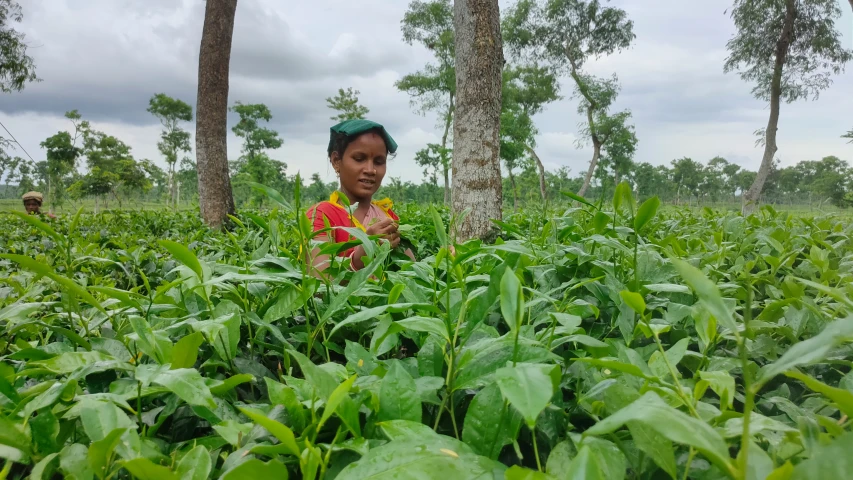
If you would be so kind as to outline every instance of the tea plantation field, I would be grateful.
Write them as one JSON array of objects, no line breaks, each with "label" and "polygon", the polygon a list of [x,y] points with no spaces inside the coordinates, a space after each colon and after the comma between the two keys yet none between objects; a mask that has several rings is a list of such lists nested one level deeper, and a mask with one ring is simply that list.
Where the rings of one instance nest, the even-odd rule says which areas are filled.
[{"label": "tea plantation field", "polygon": [[[45,222],[17,213],[0,213],[0,478],[149,479],[589,479],[841,479],[853,472],[853,224],[849,217],[793,215],[766,207],[747,218],[733,212],[659,208],[656,197],[638,206],[624,188],[609,204],[578,203],[506,215],[495,243],[467,242],[449,250],[451,219],[445,211],[410,204],[399,209],[404,233],[419,261],[365,238],[370,265],[355,274],[338,261],[323,280],[310,275],[301,255],[313,246],[304,206],[281,204],[273,211],[239,213],[230,232],[208,232],[194,212],[151,211],[66,215]],[[329,254],[352,246],[344,244],[322,247]]]}]

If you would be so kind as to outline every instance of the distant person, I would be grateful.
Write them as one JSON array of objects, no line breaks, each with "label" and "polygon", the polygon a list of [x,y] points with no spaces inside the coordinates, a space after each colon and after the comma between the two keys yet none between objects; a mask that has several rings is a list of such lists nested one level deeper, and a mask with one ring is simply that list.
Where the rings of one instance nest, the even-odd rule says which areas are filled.
[{"label": "distant person", "polygon": [[[41,212],[41,208],[43,201],[43,196],[40,192],[32,191],[23,195],[22,199],[26,212],[31,215],[45,215]],[[48,213],[46,215],[51,218],[56,218],[54,214]]]},{"label": "distant person", "polygon": [[[399,217],[393,212],[391,199],[374,201],[373,197],[380,187],[386,173],[388,157],[396,152],[397,144],[381,124],[362,119],[352,119],[340,123],[330,128],[330,139],[327,151],[330,162],[340,180],[340,191],[345,194],[350,205],[355,207],[350,214],[336,192],[331,195],[328,201],[321,202],[308,210],[307,215],[313,222],[314,231],[326,229],[326,222],[332,227],[357,227],[371,235],[380,235],[394,248],[398,247],[401,239],[398,228]],[[362,258],[365,254],[363,246],[356,246],[338,254],[338,256],[350,258],[352,270],[358,270],[364,267]],[[312,265],[319,271],[326,269],[329,263],[327,255],[319,255],[319,249],[314,248],[310,256]],[[335,244],[353,239],[343,228],[335,228],[332,233]],[[328,234],[319,235],[318,240],[328,240]],[[414,255],[407,249],[406,254],[414,261]]]}]

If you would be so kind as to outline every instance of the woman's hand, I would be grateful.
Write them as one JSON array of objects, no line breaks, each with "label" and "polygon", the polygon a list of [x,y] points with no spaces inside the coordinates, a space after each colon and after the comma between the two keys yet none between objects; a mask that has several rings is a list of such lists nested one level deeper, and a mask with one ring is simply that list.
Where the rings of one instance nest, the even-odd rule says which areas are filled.
[{"label": "woman's hand", "polygon": [[390,242],[392,248],[396,248],[399,244],[401,239],[398,229],[398,225],[390,218],[385,218],[373,224],[366,229],[366,233],[371,236],[377,235],[381,235],[382,238]]}]

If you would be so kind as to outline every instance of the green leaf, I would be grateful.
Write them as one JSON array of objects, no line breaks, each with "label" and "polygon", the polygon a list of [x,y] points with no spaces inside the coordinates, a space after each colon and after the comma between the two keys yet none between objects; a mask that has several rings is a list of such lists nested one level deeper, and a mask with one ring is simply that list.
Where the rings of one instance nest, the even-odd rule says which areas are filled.
[{"label": "green leaf", "polygon": [[115,360],[110,356],[98,351],[91,351],[87,352],[67,352],[48,359],[35,361],[28,364],[31,367],[47,369],[57,374],[68,374],[97,362],[106,362],[104,361]]},{"label": "green leaf", "polygon": [[853,417],[853,395],[850,391],[830,386],[811,377],[796,371],[785,372],[786,376],[799,380],[805,384],[810,389],[823,395],[832,400],[838,409],[848,417]]},{"label": "green leaf", "polygon": [[728,453],[728,447],[719,433],[707,424],[669,406],[654,392],[650,391],[635,401],[586,430],[583,435],[603,435],[613,432],[629,421],[635,421],[647,426],[673,442],[693,446],[713,463],[726,472],[733,472],[734,468]]},{"label": "green leaf", "polygon": [[161,371],[151,379],[151,382],[161,385],[169,390],[190,405],[204,406],[214,410],[216,406],[210,390],[197,370],[188,368],[180,369]]},{"label": "green leaf", "polygon": [[512,269],[507,268],[501,280],[500,299],[501,312],[510,329],[514,332],[520,328],[523,320],[523,302],[524,304],[522,289],[517,277]]},{"label": "green leaf", "polygon": [[810,453],[810,457],[796,466],[790,478],[798,480],[823,480],[848,478],[850,473],[853,469],[853,432],[847,432],[825,445],[818,445]]},{"label": "green leaf", "polygon": [[284,406],[287,411],[290,425],[297,431],[301,431],[304,427],[305,423],[305,418],[304,407],[299,401],[295,393],[291,387],[277,382],[265,376],[264,378],[271,404]]},{"label": "green leaf", "polygon": [[397,321],[396,323],[406,329],[419,332],[433,333],[439,337],[444,339],[449,342],[450,338],[449,334],[445,325],[440,319],[432,317],[426,317],[416,316]]},{"label": "green leaf", "polygon": [[264,314],[264,322],[271,323],[287,317],[304,305],[304,298],[299,289],[292,285],[285,285],[278,295],[276,301]]},{"label": "green leaf", "polygon": [[347,398],[352,385],[358,376],[354,375],[336,387],[329,397],[319,423],[318,430],[322,429],[321,428],[337,409],[346,396]]},{"label": "green leaf", "polygon": [[760,387],[777,375],[800,365],[806,365],[819,362],[828,356],[830,352],[840,345],[853,340],[853,315],[848,317],[835,320],[828,324],[821,333],[811,338],[794,344],[776,361],[762,368],[756,381],[756,389],[760,389]]},{"label": "green leaf", "polygon": [[703,304],[719,323],[727,328],[737,337],[739,336],[737,325],[731,312],[724,302],[718,287],[710,280],[701,271],[684,261],[676,258],[670,258],[671,261],[678,272],[689,286],[693,289]]},{"label": "green leaf", "polygon": [[531,429],[535,426],[538,416],[547,406],[559,385],[561,376],[560,368],[555,365],[550,365],[523,363],[519,363],[514,366],[502,368],[495,373],[495,379],[503,395],[515,409],[517,409]]},{"label": "green leaf", "polygon": [[198,445],[184,455],[178,463],[176,469],[176,473],[180,476],[181,480],[206,480],[208,477],[212,468],[210,453],[204,446]]},{"label": "green leaf", "polygon": [[52,479],[59,465],[59,453],[55,453],[46,456],[35,465],[31,471],[29,479],[32,480],[48,480]]},{"label": "green leaf", "polygon": [[588,201],[584,198],[574,193],[567,191],[561,191],[560,193],[565,196],[570,198],[575,201],[597,209],[597,207]]},{"label": "green leaf", "polygon": [[345,288],[336,294],[332,299],[327,309],[323,313],[320,320],[321,325],[326,323],[333,315],[348,305],[352,295],[363,287],[369,280],[378,267],[382,265],[385,259],[391,251],[387,248],[381,248],[377,256],[360,270],[353,274]]},{"label": "green leaf", "polygon": [[110,433],[117,429],[135,428],[135,423],[129,419],[127,415],[114,404],[110,402],[92,401],[88,401],[83,404],[80,413],[80,418],[86,435],[94,442],[100,441],[107,437]]},{"label": "green leaf", "polygon": [[243,443],[242,439],[246,437],[251,431],[253,427],[253,423],[240,423],[230,419],[212,426],[213,430],[221,437],[230,444],[236,447]]},{"label": "green leaf", "polygon": [[432,434],[413,439],[394,441],[376,448],[371,448],[369,452],[359,460],[349,465],[341,471],[335,480],[422,480],[426,479],[481,480],[502,478],[506,467],[497,462],[454,447],[456,444],[464,449],[464,444],[436,434],[426,427]]},{"label": "green leaf", "polygon": [[195,365],[198,355],[200,347],[204,340],[203,336],[201,332],[195,332],[185,336],[177,342],[172,350],[171,369],[191,368]]},{"label": "green leaf", "polygon": [[736,392],[735,387],[735,380],[728,372],[722,371],[700,371],[699,376],[702,380],[706,381],[710,387],[720,398],[720,404],[724,405],[730,409],[733,407],[734,396]]},{"label": "green leaf", "polygon": [[240,464],[224,473],[219,480],[242,480],[249,479],[288,480],[289,476],[287,468],[280,461],[273,459],[266,463],[256,458],[252,458]]},{"label": "green leaf", "polygon": [[91,479],[94,476],[88,461],[88,450],[86,446],[76,443],[66,446],[60,453],[60,469],[66,478],[71,478],[77,480]]},{"label": "green leaf", "polygon": [[[763,449],[750,440],[748,443],[748,464],[747,466],[745,480],[767,480],[774,468],[774,462]],[[741,459],[741,453],[739,456],[739,464]]]},{"label": "green leaf", "polygon": [[256,378],[252,375],[247,373],[243,374],[234,375],[219,383],[210,387],[210,392],[214,395],[220,396],[232,390],[242,384],[252,382]]},{"label": "green leaf", "polygon": [[462,440],[471,447],[476,453],[496,460],[504,446],[513,442],[517,437],[521,423],[521,418],[517,410],[506,405],[502,394],[498,386],[493,383],[483,389],[475,395],[468,408],[464,421]]},{"label": "green leaf", "polygon": [[168,468],[154,463],[150,460],[144,457],[140,457],[129,461],[124,462],[123,466],[135,477],[141,480],[179,480],[179,477]]},{"label": "green leaf", "polygon": [[423,303],[399,303],[397,304],[387,304],[361,310],[349,316],[344,320],[338,323],[331,331],[330,336],[344,326],[362,322],[374,319],[383,313],[390,312],[394,313],[399,312],[404,312],[410,310],[432,310],[437,311],[434,305]]},{"label": "green leaf", "polygon": [[439,213],[435,208],[434,205],[430,205],[429,210],[430,214],[436,234],[439,245],[443,247],[449,245],[445,227]]},{"label": "green leaf", "polygon": [[661,203],[659,197],[655,196],[648,199],[641,204],[634,220],[634,231],[639,234],[642,229],[655,215]]},{"label": "green leaf", "polygon": [[516,465],[511,467],[506,471],[504,476],[505,480],[555,480],[554,477],[545,473],[529,469]]},{"label": "green leaf", "polygon": [[256,423],[263,427],[279,440],[289,452],[298,457],[302,454],[296,442],[295,437],[291,429],[284,425],[276,421],[269,418],[260,411],[249,407],[239,407],[239,410]]},{"label": "green leaf", "polygon": [[110,287],[102,286],[90,286],[89,290],[103,294],[109,297],[120,301],[122,305],[135,309],[138,311],[142,312],[143,308],[139,300],[146,300],[144,296],[131,292]]},{"label": "green leaf", "polygon": [[620,292],[620,296],[631,309],[641,316],[645,314],[646,306],[643,296],[638,293],[633,292],[625,290]]},{"label": "green leaf", "polygon": [[618,449],[613,450],[605,447],[588,444],[584,444],[578,451],[578,453],[571,462],[567,471],[563,473],[563,478],[570,479],[599,480],[622,480],[625,476],[625,461],[624,457]]},{"label": "green leaf", "polygon": [[408,372],[404,369],[399,361],[394,361],[382,381],[379,393],[379,410],[377,416],[377,422],[400,419],[421,422],[422,408],[415,381]]},{"label": "green leaf", "polygon": [[109,315],[106,311],[96,299],[87,291],[75,282],[63,276],[56,273],[51,267],[28,256],[12,254],[0,254],[0,258],[8,259],[18,263],[21,267],[31,271],[41,276],[46,276],[58,283],[67,291],[77,296],[97,309],[105,315]]},{"label": "green leaf", "polygon": [[669,440],[651,428],[640,422],[634,421],[628,421],[626,424],[637,447],[648,455],[657,465],[674,479],[677,475],[676,461],[672,444]]},{"label": "green leaf", "polygon": [[121,437],[127,430],[126,428],[118,428],[113,430],[101,440],[93,442],[89,447],[87,457],[89,464],[91,468],[99,478],[106,478],[108,472],[110,458]]},{"label": "green leaf", "polygon": [[38,310],[46,304],[41,302],[31,303],[26,303],[16,302],[0,310],[0,321],[5,321],[9,323],[9,326],[12,326],[27,319],[27,317]]},{"label": "green leaf", "polygon": [[177,260],[195,273],[199,281],[204,281],[204,276],[202,266],[195,254],[185,246],[174,241],[165,239],[160,241],[159,244],[164,248]]},{"label": "green leaf", "polygon": [[334,378],[331,374],[319,368],[304,355],[294,350],[289,350],[288,353],[296,359],[305,378],[313,389],[316,395],[323,400],[327,400],[338,385]]},{"label": "green leaf", "polygon": [[[630,184],[626,181],[622,181],[617,186],[614,192],[613,203],[615,211],[627,216],[633,216],[635,209],[635,200],[633,197]],[[627,214],[623,211],[623,210],[627,210]]]},{"label": "green leaf", "polygon": [[277,204],[281,207],[288,211],[292,211],[292,208],[289,202],[275,189],[262,184],[251,181],[245,181],[244,183],[249,186],[256,190],[263,192],[266,196]]}]

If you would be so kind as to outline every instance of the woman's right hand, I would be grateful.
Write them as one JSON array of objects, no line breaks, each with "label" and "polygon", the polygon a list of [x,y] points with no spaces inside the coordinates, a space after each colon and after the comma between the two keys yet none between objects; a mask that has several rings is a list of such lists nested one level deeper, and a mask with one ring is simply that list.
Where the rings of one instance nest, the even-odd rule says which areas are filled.
[{"label": "woman's right hand", "polygon": [[392,248],[396,248],[399,244],[401,239],[399,232],[397,230],[397,224],[390,218],[385,218],[373,224],[366,229],[366,233],[371,236],[377,235],[381,235],[382,238],[390,242]]}]

